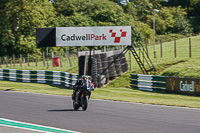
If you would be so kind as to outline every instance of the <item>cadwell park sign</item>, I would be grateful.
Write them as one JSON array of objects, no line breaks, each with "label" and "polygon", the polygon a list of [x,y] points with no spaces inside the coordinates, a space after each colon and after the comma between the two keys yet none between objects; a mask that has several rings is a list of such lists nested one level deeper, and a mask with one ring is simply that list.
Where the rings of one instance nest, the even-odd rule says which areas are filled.
[{"label": "cadwell park sign", "polygon": [[110,45],[131,45],[131,26],[104,26],[102,27],[65,27],[45,28],[37,28],[36,31],[36,37],[37,47],[54,47],[73,46],[91,46]]},{"label": "cadwell park sign", "polygon": [[179,77],[164,76],[152,75],[134,74],[132,72],[131,77],[131,83],[130,81],[131,87],[141,90],[150,91],[158,90],[161,91],[165,91],[171,93],[183,94],[192,95],[196,95],[200,96],[200,78]]},{"label": "cadwell park sign", "polygon": [[200,95],[200,79],[192,78],[186,78],[170,77],[166,77],[166,91],[169,92],[173,92],[181,94],[197,95]]}]

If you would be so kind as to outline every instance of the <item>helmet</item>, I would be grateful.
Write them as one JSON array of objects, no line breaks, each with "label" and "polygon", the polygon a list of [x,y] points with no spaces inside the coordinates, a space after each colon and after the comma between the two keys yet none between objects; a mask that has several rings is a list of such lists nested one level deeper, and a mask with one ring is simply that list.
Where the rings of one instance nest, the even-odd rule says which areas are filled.
[{"label": "helmet", "polygon": [[85,81],[86,79],[87,81],[87,77],[85,76],[83,76],[82,79],[83,80]]}]

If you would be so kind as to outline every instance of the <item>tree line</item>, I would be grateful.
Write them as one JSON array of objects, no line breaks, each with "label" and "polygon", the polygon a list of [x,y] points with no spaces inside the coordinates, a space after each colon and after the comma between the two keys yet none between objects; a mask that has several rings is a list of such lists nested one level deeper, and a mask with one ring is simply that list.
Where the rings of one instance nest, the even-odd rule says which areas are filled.
[{"label": "tree line", "polygon": [[[12,56],[14,54],[18,55],[22,53],[24,54],[37,52],[41,53],[46,50],[44,48],[36,49],[36,28],[53,27],[73,27],[96,26],[132,26],[132,43],[139,43],[152,42],[153,34],[153,9],[158,9],[160,13],[155,13],[156,29],[157,38],[162,37],[164,40],[169,35],[176,37],[183,37],[192,35],[200,32],[200,0],[129,0],[127,5],[120,4],[120,0],[0,0],[0,56],[8,55]],[[78,49],[75,47],[62,47],[58,48],[50,48],[49,51],[53,51],[58,49],[63,51],[67,50],[74,51]],[[80,50],[88,50],[88,47],[81,47]],[[101,47],[94,47],[97,49]]]}]

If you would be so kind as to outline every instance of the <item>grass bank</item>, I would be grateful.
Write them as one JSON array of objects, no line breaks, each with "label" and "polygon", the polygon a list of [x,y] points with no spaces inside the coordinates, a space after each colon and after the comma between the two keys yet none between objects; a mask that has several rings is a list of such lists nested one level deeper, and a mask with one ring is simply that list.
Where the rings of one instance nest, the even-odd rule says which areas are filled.
[{"label": "grass bank", "polygon": [[[162,92],[147,92],[133,89],[126,87],[114,88],[110,87],[112,88],[99,88],[92,92],[92,94],[91,98],[96,99],[103,99],[112,100],[123,101],[141,103],[153,104],[162,105],[174,106],[189,107],[200,108],[200,97],[174,94],[169,94]],[[0,81],[1,87],[0,85],[0,90],[11,91],[31,92],[38,93],[52,94],[59,95],[71,96],[72,92],[72,89],[68,89],[61,87],[60,87],[53,85],[42,84],[30,83],[8,82],[10,81]]]}]

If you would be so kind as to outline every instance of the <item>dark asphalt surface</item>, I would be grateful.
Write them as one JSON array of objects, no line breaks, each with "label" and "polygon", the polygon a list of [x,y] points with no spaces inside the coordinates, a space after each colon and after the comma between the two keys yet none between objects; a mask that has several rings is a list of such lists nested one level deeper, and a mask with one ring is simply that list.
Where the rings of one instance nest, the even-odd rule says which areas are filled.
[{"label": "dark asphalt surface", "polygon": [[122,102],[102,100],[97,100],[91,99],[89,103],[88,111],[74,111],[72,108],[72,102],[71,97],[37,94],[6,91],[0,91],[0,118],[10,119],[13,120],[48,126],[70,130],[86,133],[200,133],[200,109],[161,106],[153,105],[132,103],[126,102]]}]

